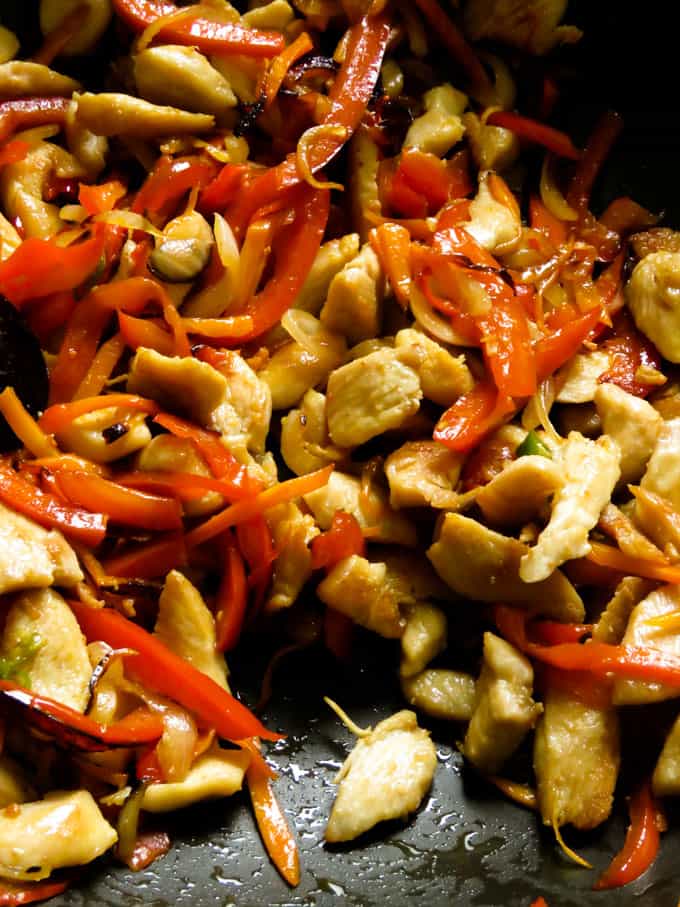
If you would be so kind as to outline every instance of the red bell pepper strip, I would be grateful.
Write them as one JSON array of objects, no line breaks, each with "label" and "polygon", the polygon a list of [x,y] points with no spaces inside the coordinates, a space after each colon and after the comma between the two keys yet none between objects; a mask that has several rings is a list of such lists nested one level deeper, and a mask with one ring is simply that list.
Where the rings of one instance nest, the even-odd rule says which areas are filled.
[{"label": "red bell pepper strip", "polygon": [[152,349],[166,356],[173,356],[175,352],[175,342],[172,335],[155,320],[138,318],[122,312],[118,312],[120,332],[127,346],[136,351],[140,346]]},{"label": "red bell pepper strip", "polygon": [[299,199],[296,218],[292,224],[283,228],[274,249],[275,265],[273,274],[262,291],[252,298],[242,314],[217,319],[183,318],[182,322],[187,331],[219,341],[225,345],[239,345],[259,336],[277,324],[283,315],[292,305],[307,276],[321,244],[327,223],[330,205],[330,193],[325,190],[319,191],[305,185],[296,189]]},{"label": "red bell pepper strip", "polygon": [[[314,175],[335,157],[359,125],[376,86],[390,33],[390,24],[384,16],[366,16],[349,29],[343,62],[329,93],[330,110],[321,125],[328,128],[327,134],[311,147],[307,159],[310,170]],[[280,164],[255,179],[226,215],[237,236],[244,233],[255,212],[279,198],[282,190],[299,184],[303,180],[298,166],[297,155],[294,151]]]},{"label": "red bell pepper strip", "polygon": [[104,561],[102,565],[107,575],[112,578],[149,579],[160,577],[165,577],[170,570],[183,567],[187,564],[187,553],[183,535],[179,533],[175,533],[151,543],[134,547],[121,554],[115,555]]},{"label": "red bell pepper strip", "polygon": [[496,298],[488,313],[477,320],[482,333],[482,347],[487,365],[492,375],[500,396],[516,398],[530,396],[536,391],[536,365],[530,330],[528,317],[520,301],[510,292]]},{"label": "red bell pepper strip", "polygon": [[426,198],[411,187],[405,178],[397,163],[396,159],[386,159],[380,163],[378,171],[378,191],[381,210],[390,215],[415,219],[425,219],[430,212],[430,207]]},{"label": "red bell pepper strip", "polygon": [[441,416],[433,434],[433,438],[453,450],[464,452],[471,450],[489,432],[503,423],[516,408],[511,399],[501,396],[493,382],[489,378],[481,381],[468,393],[462,396]]},{"label": "red bell pepper strip", "polygon": [[225,537],[223,572],[216,600],[215,622],[217,651],[224,652],[231,651],[238,643],[246,611],[248,599],[246,576],[243,558],[238,549],[231,532],[227,530]]},{"label": "red bell pepper strip", "polygon": [[580,641],[586,636],[592,632],[593,625],[589,624],[566,624],[555,621],[543,620],[532,625],[531,630],[531,636],[541,644],[548,645],[555,645],[565,643],[575,643]]},{"label": "red bell pepper strip", "polygon": [[0,263],[0,284],[4,296],[18,307],[28,300],[54,293],[73,289],[81,285],[96,269],[100,262],[104,248],[105,240],[103,234],[67,247],[60,247],[53,242],[29,237],[4,261]]},{"label": "red bell pepper strip", "polygon": [[337,510],[334,514],[329,530],[316,537],[312,542],[311,548],[312,556],[312,565],[314,569],[325,568],[329,569],[342,560],[353,555],[365,556],[365,540],[360,526],[354,516],[346,512]]},{"label": "red bell pepper strip", "polygon": [[659,370],[661,366],[661,358],[655,347],[638,330],[627,313],[621,313],[614,325],[613,335],[604,341],[603,348],[612,356],[612,363],[609,369],[597,378],[599,383],[608,382],[616,384],[633,395],[645,397],[655,388],[651,385],[642,383],[635,378],[641,366]]},{"label": "red bell pepper strip", "polygon": [[102,751],[114,747],[130,747],[156,742],[164,731],[161,718],[145,708],[138,708],[113,725],[102,725],[64,704],[25,689],[12,681],[0,680],[0,706],[20,711],[24,721],[40,729],[59,742],[83,751],[92,752]]},{"label": "red bell pepper strip", "polygon": [[113,407],[121,407],[153,415],[158,412],[158,406],[154,401],[134,394],[120,393],[85,398],[69,403],[51,405],[39,419],[39,426],[47,433],[56,433],[70,426],[74,420],[83,415],[102,409]]},{"label": "red bell pepper strip", "polygon": [[605,160],[619,137],[623,129],[623,120],[617,113],[610,111],[603,115],[597,124],[587,144],[584,152],[573,176],[566,197],[568,204],[572,207],[582,216],[587,212],[594,184]]},{"label": "red bell pepper strip", "polygon": [[140,871],[151,865],[154,861],[168,852],[171,846],[170,836],[164,831],[151,831],[140,834],[135,842],[132,852],[125,861],[126,865],[134,872]]},{"label": "red bell pepper strip", "polygon": [[489,115],[486,121],[488,125],[501,127],[509,130],[519,137],[533,143],[541,145],[558,156],[573,160],[580,160],[581,152],[577,149],[568,135],[563,132],[538,121],[513,112],[501,111],[495,111]]},{"label": "red bell pepper strip", "polygon": [[557,248],[566,243],[568,236],[568,228],[566,224],[551,213],[539,197],[532,195],[529,204],[529,220],[531,228],[539,231],[545,234],[549,241]]},{"label": "red bell pepper strip", "polygon": [[473,90],[488,93],[491,89],[490,82],[485,70],[475,52],[456,25],[446,14],[436,0],[415,0],[416,4],[427,21],[431,28],[431,34],[437,37],[441,42],[451,53],[454,62],[461,66],[467,77]]},{"label": "red bell pepper strip", "polygon": [[261,769],[257,763],[252,763],[246,773],[246,780],[259,831],[266,849],[276,868],[287,883],[294,887],[300,882],[300,862],[297,844],[274,793],[270,779]]},{"label": "red bell pepper strip", "polygon": [[450,160],[441,160],[434,154],[411,148],[404,150],[401,154],[398,166],[398,170],[412,190],[426,198],[431,213],[439,211],[449,200],[462,198],[470,193],[473,188],[469,173],[468,155],[457,154]]},{"label": "red bell pepper strip", "polygon": [[132,205],[132,210],[137,213],[151,215],[169,214],[172,206],[177,204],[184,195],[195,187],[201,189],[208,186],[216,176],[217,166],[214,161],[206,157],[193,156],[174,158],[165,155],[160,158],[137,194]]},{"label": "red bell pepper strip", "polygon": [[20,139],[16,139],[0,147],[0,168],[7,165],[19,162],[26,157],[31,148],[30,144]]},{"label": "red bell pepper strip", "polygon": [[225,739],[234,740],[257,736],[276,741],[280,736],[268,730],[248,709],[210,678],[170,650],[154,636],[109,608],[95,609],[71,600],[70,605],[87,641],[105,641],[114,648],[132,649],[137,654],[124,656],[125,668],[144,685],[172,699],[195,714],[204,724],[215,729],[218,734]]},{"label": "red bell pepper strip", "polygon": [[[159,32],[159,36],[170,42],[194,46],[205,52],[216,54],[235,54],[257,58],[271,57],[283,50],[285,44],[283,36],[279,32],[250,29],[237,23],[220,22],[200,16],[200,6],[196,5],[196,18],[189,20],[169,21]],[[167,0],[113,0],[114,10],[129,27],[137,31],[143,30],[163,16],[170,16],[179,9],[174,3]]]},{"label": "red bell pepper strip", "polygon": [[116,476],[117,483],[123,486],[170,497],[175,497],[185,502],[194,501],[203,497],[209,492],[216,492],[230,501],[238,500],[250,496],[251,492],[236,488],[227,481],[210,476],[206,476],[193,473],[137,470],[137,471]]},{"label": "red bell pepper strip", "polygon": [[277,505],[294,499],[326,485],[334,467],[329,466],[303,476],[285,481],[266,489],[255,496],[239,501],[213,516],[187,534],[186,539],[188,547],[200,545],[220,534],[227,529],[260,515]]},{"label": "red bell pepper strip", "polygon": [[600,307],[596,307],[583,315],[568,322],[551,333],[537,341],[534,346],[537,377],[539,382],[543,381],[569,360],[578,351],[582,344],[595,330],[600,322],[606,317]]},{"label": "red bell pepper strip", "polygon": [[213,475],[232,487],[230,496],[236,499],[251,496],[261,490],[261,484],[249,476],[247,470],[223,443],[218,433],[198,427],[178,417],[162,412],[154,418],[154,422],[164,428],[176,437],[189,440],[205,460],[213,473]]},{"label": "red bell pepper strip", "polygon": [[39,882],[24,881],[20,882],[13,882],[7,879],[0,880],[0,907],[20,907],[24,905],[50,899],[64,892],[73,881],[69,878],[51,879]]},{"label": "red bell pepper strip", "polygon": [[607,869],[593,886],[593,890],[602,890],[620,887],[629,883],[640,877],[654,862],[659,851],[660,837],[657,822],[657,811],[651,791],[651,786],[647,780],[638,788],[629,800],[630,823],[622,850],[616,855]]},{"label": "red bell pepper strip", "polygon": [[209,214],[219,211],[223,211],[234,199],[248,170],[247,164],[225,164],[215,178],[200,193],[197,206],[202,213]]},{"label": "red bell pepper strip", "polygon": [[56,469],[57,487],[63,496],[71,503],[96,512],[106,513],[110,520],[123,525],[152,530],[174,530],[182,528],[182,507],[175,497],[161,497],[123,486],[94,474]]},{"label": "red bell pepper strip", "polygon": [[387,222],[372,230],[369,237],[371,244],[379,259],[397,300],[403,309],[407,308],[409,302],[412,277],[410,263],[411,238],[408,229],[395,223]]},{"label": "red bell pepper strip", "polygon": [[118,180],[111,181],[97,185],[80,184],[78,198],[80,203],[91,216],[110,211],[114,208],[117,202],[126,194],[127,190],[123,183]]},{"label": "red bell pepper strip", "polygon": [[254,591],[252,604],[253,612],[257,613],[262,604],[273,573],[273,566],[277,556],[277,552],[274,546],[270,529],[263,515],[259,515],[236,526],[236,534],[238,547],[248,567],[249,573],[247,583],[248,587]]},{"label": "red bell pepper strip", "polygon": [[0,498],[6,505],[28,517],[48,529],[57,529],[63,532],[67,537],[91,547],[98,545],[103,539],[106,533],[107,517],[102,513],[93,513],[81,508],[68,506],[60,501],[56,496],[41,491],[32,484],[24,479],[3,462],[0,466]]},{"label": "red bell pepper strip", "polygon": [[0,141],[4,140],[17,131],[48,124],[64,124],[68,108],[71,102],[70,98],[54,96],[56,97],[40,97],[16,99],[0,102]]}]

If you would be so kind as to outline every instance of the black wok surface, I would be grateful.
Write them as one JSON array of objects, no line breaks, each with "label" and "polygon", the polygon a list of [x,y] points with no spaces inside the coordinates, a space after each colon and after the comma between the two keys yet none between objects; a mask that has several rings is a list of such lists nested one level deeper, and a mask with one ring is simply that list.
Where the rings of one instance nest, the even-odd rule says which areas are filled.
[{"label": "black wok surface", "polygon": [[[281,771],[276,791],[298,835],[303,868],[301,886],[290,891],[266,858],[244,796],[185,811],[169,820],[174,845],[169,854],[138,875],[104,861],[88,869],[73,890],[51,902],[56,907],[108,905],[178,907],[289,905],[401,907],[405,905],[499,907],[526,907],[541,894],[551,907],[630,905],[674,907],[680,895],[680,870],[676,859],[680,833],[673,830],[663,838],[661,855],[652,871],[622,891],[592,893],[595,875],[568,863],[533,815],[507,802],[464,765],[455,745],[462,732],[456,725],[432,725],[440,762],[432,791],[413,821],[387,825],[350,848],[330,848],[323,845],[323,830],[333,797],[332,777],[353,744],[350,735],[320,701],[324,693],[336,697],[360,725],[375,722],[401,706],[396,676],[397,653],[388,643],[360,638],[353,669],[345,670],[317,649],[290,656],[277,673],[274,696],[263,717],[288,738],[268,751]],[[680,185],[678,179],[680,124],[674,78],[674,33],[667,20],[672,4],[650,0],[643,4],[586,0],[573,4],[569,19],[587,27],[587,37],[580,49],[562,53],[559,58],[572,79],[559,115],[578,141],[583,141],[597,114],[607,105],[624,113],[627,129],[598,189],[601,201],[626,193],[656,211],[665,210],[667,223],[680,227]],[[622,843],[625,824],[622,804],[606,828],[588,835],[567,834],[568,842],[601,870]],[[255,641],[232,665],[233,682],[251,705],[255,700],[269,642]],[[9,25],[23,19],[30,41],[36,2],[0,0],[0,21]],[[657,714],[646,710],[628,716],[629,734],[642,740],[653,734]],[[452,616],[452,637],[456,635],[456,618]]]}]

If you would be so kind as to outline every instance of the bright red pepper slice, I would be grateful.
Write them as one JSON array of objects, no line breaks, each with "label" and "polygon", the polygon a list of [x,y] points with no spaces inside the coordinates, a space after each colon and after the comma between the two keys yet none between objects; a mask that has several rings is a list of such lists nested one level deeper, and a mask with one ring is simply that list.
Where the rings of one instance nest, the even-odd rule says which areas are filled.
[{"label": "bright red pepper slice", "polygon": [[449,161],[440,160],[436,155],[411,148],[403,150],[398,165],[398,172],[412,190],[425,198],[428,204],[428,213],[436,213],[451,199],[459,199],[469,194],[473,187],[469,174],[467,156],[457,155]]},{"label": "bright red pepper slice", "polygon": [[246,775],[246,780],[259,832],[268,853],[277,870],[289,885],[296,886],[300,880],[300,861],[297,843],[273,790],[270,778],[262,772],[261,767],[256,762],[249,766]]},{"label": "bright red pepper slice", "polygon": [[19,139],[15,139],[0,147],[0,168],[7,165],[19,162],[26,157],[31,148],[29,143]]},{"label": "bright red pepper slice", "polygon": [[62,248],[53,242],[29,237],[4,261],[0,263],[0,285],[6,298],[19,307],[28,300],[67,290],[71,290],[81,285],[96,269],[100,262],[104,250],[105,238],[102,234],[84,241]]},{"label": "bright red pepper slice", "polygon": [[137,709],[112,725],[103,725],[67,706],[52,699],[32,692],[11,681],[0,680],[0,702],[5,708],[20,709],[24,721],[33,725],[65,745],[84,751],[92,752],[103,751],[112,747],[131,747],[156,742],[163,732],[163,725],[160,718],[145,708]]},{"label": "bright red pepper slice", "polygon": [[487,124],[507,129],[519,137],[543,146],[558,156],[573,160],[580,160],[581,152],[577,149],[568,135],[563,132],[538,121],[513,112],[503,111],[494,111],[487,119]]},{"label": "bright red pepper slice", "polygon": [[501,397],[522,397],[531,396],[536,391],[536,365],[528,318],[520,301],[511,292],[496,298],[488,314],[478,319],[482,335],[482,346],[487,364]]},{"label": "bright red pepper slice", "polygon": [[567,624],[554,621],[542,620],[532,625],[531,630],[532,636],[536,639],[538,643],[546,645],[555,645],[565,643],[573,643],[581,641],[584,637],[592,632],[593,625],[589,624]]},{"label": "bright red pepper slice", "polygon": [[642,784],[631,797],[629,803],[630,822],[622,850],[616,855],[607,869],[593,886],[594,891],[622,887],[640,877],[653,863],[658,853],[660,838],[657,822],[657,809],[651,791],[651,784],[647,781]]},{"label": "bright red pepper slice", "polygon": [[247,584],[254,592],[252,607],[256,614],[262,604],[273,573],[273,566],[277,556],[269,527],[263,515],[259,515],[236,525],[236,536],[239,549],[248,566],[249,572]]},{"label": "bright red pepper slice", "polygon": [[26,481],[4,462],[0,466],[0,500],[11,508],[28,517],[48,529],[57,529],[63,532],[67,537],[91,547],[98,545],[103,540],[106,533],[107,517],[104,513],[92,513],[81,508],[68,506],[53,495],[43,492],[31,483]]},{"label": "bright red pepper slice", "polygon": [[617,113],[608,110],[600,119],[596,125],[574,174],[566,196],[567,201],[582,217],[586,213],[595,181],[606,159],[623,130],[623,121]]},{"label": "bright red pepper slice", "polygon": [[97,185],[80,184],[78,198],[79,202],[91,216],[110,211],[114,208],[117,202],[126,194],[127,190],[123,183],[118,180],[111,181]]},{"label": "bright red pepper slice", "polygon": [[131,208],[135,213],[154,215],[167,214],[173,204],[177,204],[184,195],[196,186],[199,190],[209,186],[215,177],[218,166],[209,158],[196,156],[173,158],[165,155],[160,158],[137,194]]},{"label": "bright red pepper slice", "polygon": [[40,97],[16,99],[0,102],[0,141],[4,140],[17,131],[48,124],[61,124],[65,122],[67,110],[71,102],[70,98],[54,96],[56,97]]},{"label": "bright red pepper slice", "polygon": [[71,601],[70,605],[88,642],[103,641],[115,648],[132,648],[136,654],[124,656],[126,668],[145,686],[167,696],[195,714],[205,725],[215,728],[216,732],[225,739],[236,740],[257,736],[276,741],[280,736],[268,730],[248,709],[210,678],[170,650],[147,631],[108,608],[96,609]]},{"label": "bright red pepper slice", "polygon": [[537,376],[539,383],[552,374],[572,357],[605,317],[601,308],[596,307],[583,315],[573,319],[546,336],[537,341],[534,347]]},{"label": "bright red pepper slice", "polygon": [[246,164],[225,164],[217,175],[203,190],[199,195],[198,208],[203,214],[210,214],[218,211],[222,211],[233,201],[245,175],[249,171]]},{"label": "bright red pepper slice", "polygon": [[67,500],[71,503],[96,512],[106,513],[110,520],[120,524],[151,530],[173,530],[182,528],[182,507],[175,497],[161,497],[139,490],[123,486],[94,474],[56,469],[57,487]]},{"label": "bright red pepper slice", "polygon": [[489,432],[503,423],[516,408],[512,400],[501,396],[492,380],[486,379],[481,381],[468,393],[460,397],[441,417],[433,434],[433,438],[453,450],[464,452],[471,450]]},{"label": "bright red pepper slice", "polygon": [[225,538],[223,572],[216,600],[216,650],[222,652],[231,651],[238,643],[247,607],[248,595],[245,568],[243,558],[236,545],[231,531],[226,531]]},{"label": "bright red pepper slice", "polygon": [[532,195],[529,204],[529,219],[531,228],[544,233],[549,240],[556,248],[561,246],[567,241],[568,235],[568,228],[566,224],[551,213],[539,197]]},{"label": "bright red pepper slice", "polygon": [[72,884],[72,879],[67,878],[51,879],[39,882],[31,882],[27,881],[15,882],[6,879],[0,880],[0,907],[16,907],[49,899],[63,893]]},{"label": "bright red pepper slice", "polygon": [[411,239],[409,232],[404,226],[391,222],[385,222],[370,232],[370,240],[384,270],[399,304],[406,310],[409,302],[411,283],[411,268],[410,261]]},{"label": "bright red pepper slice", "polygon": [[361,528],[353,515],[343,511],[336,511],[332,519],[330,529],[315,538],[312,542],[311,548],[312,554],[312,565],[314,569],[325,568],[329,569],[342,560],[353,555],[365,556],[365,541]]},{"label": "bright red pepper slice", "polygon": [[148,544],[141,545],[105,560],[102,565],[108,576],[115,577],[137,579],[153,579],[159,577],[165,577],[170,570],[187,565],[187,552],[183,534],[175,533],[164,538],[156,540]]},{"label": "bright red pepper slice", "polygon": [[173,336],[160,324],[156,320],[139,318],[127,314],[123,312],[118,312],[118,317],[120,332],[127,346],[136,351],[140,347],[150,348],[166,356],[174,356],[176,347]]},{"label": "bright red pepper slice", "polygon": [[[170,22],[158,32],[167,41],[195,46],[205,52],[242,55],[256,58],[271,57],[282,51],[285,45],[284,36],[277,32],[253,30],[239,24],[220,22],[200,17],[200,6],[196,6],[197,14],[194,19]],[[172,15],[179,7],[167,0],[113,0],[114,11],[134,30],[141,31],[162,17]]]},{"label": "bright red pepper slice", "polygon": [[661,366],[661,359],[655,347],[637,329],[628,313],[620,313],[615,322],[613,334],[605,340],[602,346],[612,357],[612,363],[609,369],[598,378],[599,383],[609,382],[617,385],[635,396],[645,397],[654,389],[652,385],[642,383],[635,378],[641,365],[658,370]]}]

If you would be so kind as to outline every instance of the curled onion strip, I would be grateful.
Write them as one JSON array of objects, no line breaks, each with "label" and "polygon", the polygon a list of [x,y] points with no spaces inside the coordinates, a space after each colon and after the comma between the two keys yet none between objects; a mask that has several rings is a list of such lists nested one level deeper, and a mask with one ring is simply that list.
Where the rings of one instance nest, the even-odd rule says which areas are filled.
[{"label": "curled onion strip", "polygon": [[455,346],[475,346],[469,340],[454,330],[451,324],[431,307],[424,294],[412,283],[410,299],[410,305],[411,311],[417,323],[424,329],[427,334],[444,343]]},{"label": "curled onion strip", "polygon": [[312,187],[318,189],[336,189],[344,192],[344,186],[338,183],[330,182],[323,182],[316,179],[310,166],[308,157],[311,148],[320,142],[330,140],[333,144],[337,142],[341,144],[347,140],[347,129],[342,126],[327,124],[322,124],[306,130],[300,138],[297,147],[297,168],[302,178]]},{"label": "curled onion strip", "polygon": [[140,230],[156,237],[163,238],[163,233],[154,226],[149,220],[138,214],[129,210],[120,209],[117,209],[94,216],[93,220],[130,230]]},{"label": "curled onion strip", "polygon": [[545,207],[558,219],[572,222],[578,220],[578,212],[568,204],[565,197],[556,183],[553,170],[553,155],[546,154],[541,171],[540,184],[540,194]]}]

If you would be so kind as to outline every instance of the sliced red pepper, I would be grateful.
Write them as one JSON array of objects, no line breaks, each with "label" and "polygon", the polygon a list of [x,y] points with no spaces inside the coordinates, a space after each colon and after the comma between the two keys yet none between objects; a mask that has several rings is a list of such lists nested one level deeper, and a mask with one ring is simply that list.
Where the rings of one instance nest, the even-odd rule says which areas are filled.
[{"label": "sliced red pepper", "polygon": [[248,709],[205,674],[171,651],[154,636],[109,608],[97,609],[72,601],[70,605],[88,642],[103,641],[115,648],[130,648],[137,654],[124,656],[125,668],[144,685],[172,699],[195,714],[206,725],[214,728],[221,737],[231,740],[240,740],[248,737],[259,736],[269,740],[278,740],[280,736],[268,730]]},{"label": "sliced red pepper", "polygon": [[487,124],[507,129],[521,138],[544,147],[558,156],[573,160],[580,160],[581,152],[577,149],[568,135],[563,132],[538,121],[513,112],[503,111],[496,111],[487,116]]},{"label": "sliced red pepper", "polygon": [[603,349],[611,355],[613,360],[610,368],[599,377],[597,381],[614,383],[635,396],[645,397],[655,388],[651,385],[638,381],[636,377],[640,366],[658,370],[661,366],[661,357],[653,344],[644,337],[638,330],[627,313],[621,313],[614,324],[613,335],[606,339],[602,345]]},{"label": "sliced red pepper", "polygon": [[248,168],[246,164],[225,164],[217,175],[203,190],[199,195],[198,206],[199,210],[205,214],[224,211],[227,206],[233,202]]},{"label": "sliced red pepper", "polygon": [[278,871],[289,885],[296,886],[300,880],[300,862],[297,844],[274,793],[269,776],[263,773],[256,762],[249,766],[246,775],[246,779],[259,831],[268,853]]},{"label": "sliced red pepper", "polygon": [[487,364],[501,397],[520,397],[531,396],[536,391],[536,364],[527,314],[519,300],[511,293],[496,298],[488,314],[478,319],[482,334],[482,346]]},{"label": "sliced red pepper", "polygon": [[63,878],[59,879],[50,879],[39,882],[24,881],[20,882],[13,882],[7,879],[0,880],[0,907],[17,907],[50,899],[66,891],[72,882],[71,878]]},{"label": "sliced red pepper", "polygon": [[378,171],[378,188],[381,210],[388,214],[414,219],[423,219],[428,216],[430,210],[427,199],[413,188],[406,180],[395,159],[381,161]]},{"label": "sliced red pepper", "polygon": [[91,547],[98,545],[106,536],[107,516],[102,513],[92,513],[81,508],[68,506],[53,495],[41,491],[32,484],[24,479],[3,462],[0,466],[0,499],[11,508],[28,517],[48,529],[58,529],[70,538]]},{"label": "sliced red pepper", "polygon": [[[197,16],[190,20],[170,21],[160,29],[159,36],[167,41],[194,46],[205,52],[216,54],[236,54],[256,58],[271,57],[282,51],[285,45],[284,37],[279,32],[250,29],[240,24],[222,22],[200,17],[200,6],[197,6]],[[171,16],[179,8],[168,0],[113,0],[114,10],[127,25],[138,32],[155,23],[160,17]]]},{"label": "sliced red pepper", "polygon": [[649,869],[654,862],[659,851],[660,837],[657,822],[658,811],[652,796],[650,783],[646,781],[638,788],[629,800],[630,823],[622,850],[614,858],[599,880],[593,886],[593,890],[602,890],[620,887],[634,881]]},{"label": "sliced red pepper", "polygon": [[248,586],[254,591],[252,607],[256,614],[262,604],[273,573],[273,567],[277,554],[269,527],[263,515],[259,515],[236,525],[236,534],[239,549],[249,569]]},{"label": "sliced red pepper", "polygon": [[473,188],[469,173],[468,155],[464,153],[457,154],[450,160],[441,160],[434,154],[413,149],[405,149],[400,156],[398,169],[412,190],[426,198],[431,213],[438,212],[450,199],[459,199],[471,193]]},{"label": "sliced red pepper", "polygon": [[164,831],[149,831],[138,835],[131,854],[125,861],[127,866],[134,872],[140,871],[151,865],[154,861],[168,852],[171,846],[170,836]]},{"label": "sliced red pepper", "polygon": [[118,180],[112,180],[105,183],[94,185],[80,184],[78,198],[80,203],[86,210],[88,214],[92,216],[113,210],[116,204],[128,192],[124,184]]},{"label": "sliced red pepper", "polygon": [[182,507],[176,498],[156,496],[143,491],[125,487],[97,475],[69,470],[56,470],[57,487],[67,500],[86,509],[107,514],[110,520],[120,524],[158,531],[180,529],[182,525]]},{"label": "sliced red pepper", "polygon": [[532,195],[529,204],[529,219],[531,228],[543,232],[556,249],[566,243],[568,236],[568,228],[566,224],[551,213],[539,197]]},{"label": "sliced red pepper", "polygon": [[166,356],[173,356],[175,352],[175,342],[173,337],[157,320],[137,318],[119,311],[118,316],[120,332],[126,343],[131,349],[136,350],[140,347],[150,348]]},{"label": "sliced red pepper", "polygon": [[46,296],[36,300],[26,303],[22,310],[31,329],[37,336],[43,348],[47,347],[48,342],[56,330],[64,326],[72,314],[76,306],[76,301],[72,291],[68,290]]},{"label": "sliced red pepper", "polygon": [[631,233],[650,228],[659,222],[659,218],[630,198],[625,196],[613,200],[607,207],[599,219],[606,228],[615,232],[624,238]]},{"label": "sliced red pepper", "polygon": [[587,339],[605,317],[600,307],[596,307],[585,314],[570,321],[536,342],[534,347],[537,377],[539,382],[543,381],[569,360],[580,348],[583,342]]},{"label": "sliced red pepper", "polygon": [[339,510],[334,513],[329,530],[316,537],[312,542],[311,548],[312,554],[312,565],[314,569],[331,568],[340,561],[353,555],[365,556],[365,541],[361,528],[353,515]]},{"label": "sliced red pepper", "polygon": [[195,156],[172,158],[163,154],[137,194],[132,205],[132,211],[153,216],[169,215],[172,209],[182,198],[185,194],[194,188],[201,189],[209,185],[215,177],[218,167],[210,158]]},{"label": "sliced red pepper", "polygon": [[603,115],[596,125],[574,174],[566,196],[567,202],[582,216],[586,213],[595,181],[605,161],[623,130],[623,120],[617,113],[610,111]]},{"label": "sliced red pepper", "polygon": [[471,450],[486,435],[495,428],[501,425],[516,408],[511,400],[500,395],[493,381],[486,379],[481,381],[468,393],[460,397],[441,417],[433,434],[433,438],[453,450],[464,452]]},{"label": "sliced red pepper", "polygon": [[534,900],[530,906],[531,907],[548,907],[548,904],[542,896],[540,896]]},{"label": "sliced red pepper", "polygon": [[248,594],[244,562],[230,531],[226,531],[225,538],[223,572],[217,596],[215,621],[216,633],[216,650],[222,652],[230,651],[238,644],[247,606]]},{"label": "sliced red pepper", "polygon": [[56,97],[39,97],[0,101],[0,142],[18,131],[48,124],[64,124],[68,108],[71,102],[70,98],[54,96]]},{"label": "sliced red pepper", "polygon": [[120,485],[170,497],[176,497],[185,502],[194,501],[203,497],[210,492],[215,492],[223,496],[229,501],[238,500],[251,495],[240,488],[236,488],[237,494],[234,494],[234,486],[227,481],[210,476],[206,476],[194,473],[138,470],[134,472],[115,476],[116,480]]},{"label": "sliced red pepper", "polygon": [[51,405],[43,414],[39,420],[40,427],[47,433],[56,433],[69,427],[75,419],[83,415],[99,410],[114,407],[122,407],[153,415],[158,412],[158,405],[153,401],[135,394],[119,393],[115,393],[79,399],[70,403]]},{"label": "sliced red pepper", "polygon": [[7,143],[0,147],[0,168],[7,165],[16,163],[24,159],[27,155],[31,148],[30,144],[20,139],[16,139]]},{"label": "sliced red pepper", "polygon": [[0,680],[0,703],[2,707],[21,711],[23,720],[65,745],[87,752],[98,752],[114,747],[132,747],[158,741],[163,731],[161,718],[145,708],[139,708],[112,725],[102,725],[64,704],[25,689],[12,681]]},{"label": "sliced red pepper", "polygon": [[187,552],[183,535],[179,532],[147,544],[138,546],[116,555],[104,561],[102,565],[107,575],[113,578],[152,579],[159,577],[165,577],[170,570],[183,567],[187,564]]},{"label": "sliced red pepper", "polygon": [[531,629],[532,636],[541,644],[548,645],[555,645],[564,643],[579,642],[586,636],[592,632],[593,624],[567,624],[554,621],[542,620],[534,624]]},{"label": "sliced red pepper", "polygon": [[71,290],[81,285],[96,269],[100,262],[105,243],[104,234],[63,248],[51,241],[28,237],[7,259],[0,263],[0,285],[3,289],[3,295],[18,307],[28,300],[67,290]]}]

